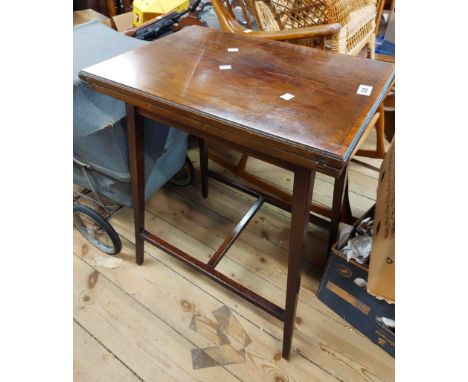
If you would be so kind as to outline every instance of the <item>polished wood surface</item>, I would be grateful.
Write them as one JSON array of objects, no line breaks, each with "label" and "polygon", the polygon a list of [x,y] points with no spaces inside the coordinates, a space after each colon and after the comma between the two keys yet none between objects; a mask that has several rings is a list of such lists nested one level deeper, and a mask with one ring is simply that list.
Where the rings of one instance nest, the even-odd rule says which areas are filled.
[{"label": "polished wood surface", "polygon": [[[320,164],[326,167],[343,168],[367,123],[374,113],[394,75],[394,65],[325,52],[320,50],[195,27],[188,27],[177,33],[83,70],[79,77],[98,90],[149,111],[165,112],[169,120],[181,120],[187,116],[201,123],[196,127],[208,135],[243,144],[247,143],[258,150],[280,159],[311,168]],[[356,95],[360,84],[374,86],[370,96]],[[296,97],[287,102],[279,97],[289,92]],[[232,65],[232,70],[220,70],[219,65]],[[239,48],[238,53],[227,53],[230,47]]]},{"label": "polished wood surface", "polygon": [[316,172],[308,169],[298,168],[294,174],[293,199],[291,215],[291,222],[288,263],[288,274],[286,290],[286,295],[282,355],[284,359],[289,359],[291,349],[293,332],[294,332],[297,304],[300,287],[302,270],[304,259],[305,243],[307,234],[309,218]]},{"label": "polished wood surface", "polygon": [[[134,221],[135,233],[139,233],[144,226],[144,193],[145,185],[144,162],[144,134],[143,121],[140,115],[137,114],[134,106],[126,104],[127,129],[130,171],[132,178],[131,186],[134,217]],[[140,235],[136,234],[135,242],[136,254],[136,263],[139,265],[143,264],[144,258],[144,243],[143,239]]]}]

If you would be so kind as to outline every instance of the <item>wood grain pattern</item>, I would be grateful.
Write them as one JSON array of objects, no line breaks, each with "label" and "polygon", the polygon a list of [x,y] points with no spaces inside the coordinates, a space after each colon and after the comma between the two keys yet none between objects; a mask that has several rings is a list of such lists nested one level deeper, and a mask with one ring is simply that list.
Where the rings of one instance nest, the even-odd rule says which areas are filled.
[{"label": "wood grain pattern", "polygon": [[[213,311],[223,305],[229,306],[253,342],[264,343],[261,356],[248,345],[246,349],[246,361],[250,367],[236,365],[227,366],[237,375],[232,380],[251,380],[274,381],[275,375],[279,377],[278,381],[316,381],[331,375],[332,381],[394,381],[394,359],[353,329],[344,321],[318,300],[315,294],[321,275],[312,268],[303,273],[293,345],[302,356],[290,358],[289,364],[299,372],[293,373],[283,367],[285,360],[278,360],[282,330],[281,323],[254,309],[239,298],[152,247],[147,245],[145,268],[134,267],[133,258],[133,233],[132,210],[125,208],[111,222],[123,240],[122,265],[116,269],[95,268],[94,256],[104,256],[91,247],[79,233],[74,232],[74,253],[93,267],[83,273],[83,282],[75,283],[76,295],[88,288],[89,275],[99,272],[96,284],[101,301],[110,313],[101,317],[97,308],[75,312],[75,318],[128,366],[146,381],[167,381],[169,377],[159,378],[157,373],[151,374],[155,362],[138,362],[148,360],[147,349],[144,345],[148,337],[163,342],[167,331],[166,321],[184,337],[193,341],[200,349],[215,345],[189,328],[194,311],[198,310],[214,321]],[[173,244],[190,251],[205,262],[254,199],[210,180],[210,197],[204,200],[198,191],[200,186],[198,177],[197,183],[187,188],[171,186],[154,195],[146,205],[147,227]],[[289,214],[266,203],[219,266],[220,271],[251,287],[279,304],[283,303],[286,280],[287,251],[289,238]],[[365,206],[377,184],[376,173],[351,163],[353,168],[351,180],[352,195],[357,205]],[[190,342],[180,342],[176,334],[176,346],[168,349],[170,360],[165,367],[175,368],[175,379],[184,380],[184,373],[177,370],[192,366],[191,351],[195,346]],[[317,238],[321,238],[321,246],[326,246],[326,234],[311,224],[306,247],[311,249],[318,245]],[[281,178],[287,188],[289,172],[271,165],[271,174],[275,180]],[[161,318],[149,318],[150,328],[141,327],[141,321],[134,322],[133,309],[137,315],[156,314]],[[134,336],[123,337],[116,341],[116,329],[122,324],[132,329]],[[121,290],[116,301],[107,293],[101,295],[101,290],[115,287]],[[316,178],[315,190],[327,189],[328,177]],[[266,164],[259,161],[251,161],[252,171],[265,169]],[[211,369],[227,381],[231,380],[218,366]],[[198,149],[189,152],[198,170]],[[324,202],[325,194],[314,192],[318,202]],[[368,145],[375,145],[375,136],[371,135]],[[202,380],[200,376],[193,374],[193,380]],[[135,342],[143,344],[138,348],[133,347]],[[377,166],[380,160],[369,160]],[[103,373],[110,373],[109,368],[103,368]],[[76,357],[85,357],[84,353],[77,353]],[[111,282],[102,283],[105,278]]]},{"label": "wood grain pattern", "polygon": [[[177,365],[172,365],[171,357],[180,349],[185,347],[189,348],[194,345],[184,337],[179,334],[165,322],[146,309],[105,277],[100,277],[92,293],[87,289],[87,280],[89,275],[96,270],[81,259],[75,256],[74,261],[74,315],[76,320],[89,331],[96,333],[99,340],[106,343],[113,353],[121,359],[126,359],[126,364],[144,381],[184,381],[203,380],[216,382],[221,376],[230,382],[236,379],[226,370],[205,369],[196,372],[191,368],[190,352],[179,355],[185,361]],[[89,254],[94,254],[92,249]]]},{"label": "wood grain pattern", "polygon": [[[182,122],[184,115],[201,122],[198,128],[208,134],[249,146],[254,138],[258,150],[296,164],[298,155],[308,160],[312,169],[320,157],[330,166],[343,168],[368,121],[374,113],[394,75],[394,66],[386,63],[324,52],[320,50],[195,27],[188,27],[179,32],[83,70],[79,77],[96,89],[133,104],[145,110],[158,109],[157,113]],[[370,97],[355,94],[360,84],[374,86]],[[295,98],[288,102],[278,97],[285,93],[294,94]],[[232,70],[219,70],[219,65],[231,64]],[[229,47],[239,47],[238,53],[227,53]]]},{"label": "wood grain pattern", "polygon": [[[350,187],[349,194],[352,201],[351,205],[354,216],[360,216],[370,207],[371,203],[375,202],[376,192],[376,180],[378,177],[378,171],[382,160],[360,157],[356,157],[360,162],[364,162],[377,170],[365,167],[352,161],[348,164],[348,175],[350,179]],[[288,194],[292,193],[292,174],[291,172],[256,159],[251,157],[247,163],[246,170],[253,175],[267,179],[272,185]],[[314,191],[314,202],[324,208],[331,207],[333,191],[334,179],[327,175],[317,173],[317,179]],[[223,160],[233,165],[238,162],[241,154],[226,147],[219,147],[215,146],[214,148]],[[235,177],[232,173],[213,161],[210,161],[210,168],[215,171],[221,173],[226,176]],[[374,129],[361,147],[367,149],[371,149],[375,147],[376,135]],[[191,158],[194,163],[198,163],[198,159],[196,155],[192,155]]]},{"label": "wood grain pattern", "polygon": [[74,358],[73,371],[73,380],[76,382],[136,382],[141,380],[135,375],[111,353],[100,344],[97,340],[78,324],[74,321],[73,328],[73,334],[74,338],[73,345]]},{"label": "wood grain pattern", "polygon": [[[336,381],[335,374],[340,380],[355,381],[381,381],[387,379],[379,375],[385,370],[377,365],[377,373],[372,365],[381,355],[370,351],[374,345],[360,335],[322,315],[318,317],[314,310],[304,311],[303,306],[299,306],[299,318],[294,341],[301,354],[288,362],[279,356],[282,328],[280,323],[256,312],[245,302],[189,270],[151,246],[146,254],[146,267],[136,268],[130,258],[134,247],[124,239],[122,256],[126,259],[118,270],[99,269],[103,276],[94,297],[99,299],[99,305],[77,313],[80,322],[92,331],[99,333],[100,340],[106,342],[111,350],[131,366],[133,370],[145,380],[152,381],[169,380],[167,376],[149,376],[148,371],[164,361],[173,378],[185,381],[188,373],[197,381],[211,380],[216,373],[223,379],[235,380],[225,373],[226,368],[240,381],[275,381],[274,376],[281,376],[281,381],[301,381],[305,379],[312,381]],[[210,327],[204,327],[205,335],[201,335],[190,328],[194,311],[209,316],[222,305],[224,300],[231,308],[252,342],[247,345],[245,363],[231,366],[199,369],[194,372],[207,371],[208,374],[194,374],[190,372],[192,368],[191,351],[195,346],[201,348],[215,345],[208,331]],[[97,251],[90,247],[86,257],[82,257],[82,246],[87,244],[80,234],[75,234],[75,253],[87,263]],[[78,271],[84,275],[75,277],[84,279],[94,270],[90,268],[86,272]],[[364,359],[364,365],[350,358],[349,354]],[[173,344],[166,346],[167,337],[173,337]],[[137,304],[133,303],[127,296],[131,296]],[[106,307],[107,314],[100,307]],[[307,342],[309,336],[314,342]],[[136,319],[141,313],[142,319]],[[310,337],[310,329],[314,335]]]},{"label": "wood grain pattern", "polygon": [[[215,343],[190,328],[194,310],[207,316],[222,305],[218,300],[194,287],[192,283],[178,276],[179,263],[173,264],[174,269],[169,269],[152,256],[147,256],[146,266],[138,269],[129,261],[123,263],[121,267],[125,272],[110,272],[106,269],[98,270],[106,274],[94,295],[96,302],[85,310],[77,312],[79,321],[92,330],[100,330],[99,326],[114,315],[118,316],[107,331],[101,331],[101,336],[120,358],[127,358],[132,369],[146,381],[164,381],[168,380],[197,381],[235,380],[263,382],[270,379],[268,368],[275,374],[282,376],[284,381],[301,381],[301,375],[310,375],[312,381],[334,381],[334,377],[299,356],[293,365],[284,360],[277,362],[272,361],[278,345],[278,340],[259,331],[256,325],[242,317],[237,317],[252,341],[247,347],[246,363],[236,365],[212,368],[193,369],[191,351],[193,347],[204,348]],[[78,283],[94,270],[80,259],[75,259],[75,277]],[[180,282],[170,290],[165,286],[175,276]],[[124,283],[128,285],[124,286],[137,299],[132,301],[121,289]],[[125,256],[134,250],[133,246],[123,243]],[[147,372],[160,366],[164,367],[152,376]],[[122,347],[125,334],[129,337],[127,348]],[[171,359],[177,359],[178,365],[172,365]],[[116,339],[109,338],[112,332],[116,333]],[[91,247],[88,256],[96,252]],[[209,327],[205,327],[205,334],[209,337],[208,333]],[[110,283],[107,277],[111,278],[116,284]],[[77,253],[81,253],[78,241]],[[158,329],[164,333],[157,334]]]}]

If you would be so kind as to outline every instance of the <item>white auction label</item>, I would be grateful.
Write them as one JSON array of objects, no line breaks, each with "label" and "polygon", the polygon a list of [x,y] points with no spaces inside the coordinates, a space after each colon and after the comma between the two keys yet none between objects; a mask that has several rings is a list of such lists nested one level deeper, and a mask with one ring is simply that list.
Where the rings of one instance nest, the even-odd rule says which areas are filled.
[{"label": "white auction label", "polygon": [[279,97],[285,100],[288,101],[295,97],[295,96],[289,93],[286,93],[282,95]]},{"label": "white auction label", "polygon": [[240,50],[237,48],[228,48],[227,51],[230,52],[237,52]]},{"label": "white auction label", "polygon": [[361,95],[370,96],[371,92],[372,92],[373,88],[372,86],[364,85],[361,84],[358,89],[357,92],[357,94]]},{"label": "white auction label", "polygon": [[221,70],[228,70],[232,69],[231,65],[220,65],[219,68]]}]

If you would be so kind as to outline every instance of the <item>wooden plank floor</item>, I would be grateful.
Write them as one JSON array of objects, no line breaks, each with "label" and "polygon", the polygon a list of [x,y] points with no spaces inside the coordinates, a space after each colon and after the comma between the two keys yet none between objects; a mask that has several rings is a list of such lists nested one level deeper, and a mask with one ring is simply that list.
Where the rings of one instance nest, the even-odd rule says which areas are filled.
[{"label": "wooden plank floor", "polygon": [[[110,221],[121,237],[123,246],[118,267],[113,269],[100,265],[107,257],[92,246],[74,229],[74,373],[75,381],[252,381],[394,381],[394,359],[354,329],[317,299],[316,294],[322,272],[309,265],[302,279],[291,360],[287,362],[280,357],[283,324],[157,249],[146,244],[144,266],[137,266],[134,261],[132,210],[124,208]],[[205,262],[252,203],[253,199],[211,180],[209,199],[201,199],[199,179],[191,186],[182,188],[167,185],[146,203],[146,225],[148,229]],[[289,214],[265,204],[218,267],[220,271],[284,307],[289,229]],[[350,169],[350,197],[354,215],[358,216],[371,205],[376,196],[377,172],[352,163]],[[285,189],[291,189],[291,173],[252,159],[249,163],[250,170],[270,179]],[[313,199],[329,206],[333,181],[319,174]],[[310,224],[307,250],[323,251],[327,239],[326,232]],[[198,169],[198,151],[193,149],[188,153]],[[378,167],[381,161],[365,159],[369,163]],[[225,152],[226,158],[235,158],[235,153]],[[375,137],[371,136],[367,142],[370,146]],[[210,168],[221,169],[210,162]]]}]

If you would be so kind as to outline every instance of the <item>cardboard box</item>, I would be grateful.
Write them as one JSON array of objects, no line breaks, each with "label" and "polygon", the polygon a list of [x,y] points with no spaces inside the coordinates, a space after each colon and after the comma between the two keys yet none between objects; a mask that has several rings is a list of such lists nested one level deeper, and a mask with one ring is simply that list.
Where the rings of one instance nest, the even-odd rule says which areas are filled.
[{"label": "cardboard box", "polygon": [[372,241],[372,247],[370,258],[368,284],[367,289],[369,293],[393,303],[395,302],[395,140],[393,139],[381,166],[379,177],[379,183],[377,193],[374,227],[374,235]]},{"label": "cardboard box", "polygon": [[109,27],[112,28],[111,20],[107,17],[92,9],[88,9],[84,10],[81,10],[73,12],[73,26],[87,22],[91,20],[98,20]]},{"label": "cardboard box", "polygon": [[133,29],[133,14],[132,12],[128,12],[112,17],[112,20],[115,26],[115,29],[120,32],[123,32],[129,29]]},{"label": "cardboard box", "polygon": [[395,306],[377,298],[367,293],[366,289],[359,286],[354,282],[358,277],[367,281],[368,276],[368,272],[367,268],[351,260],[349,263],[342,256],[331,253],[317,294],[320,300],[372,341],[388,353],[394,357],[395,353],[395,334],[394,330],[386,326],[382,321],[382,317],[395,320]]}]

